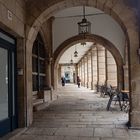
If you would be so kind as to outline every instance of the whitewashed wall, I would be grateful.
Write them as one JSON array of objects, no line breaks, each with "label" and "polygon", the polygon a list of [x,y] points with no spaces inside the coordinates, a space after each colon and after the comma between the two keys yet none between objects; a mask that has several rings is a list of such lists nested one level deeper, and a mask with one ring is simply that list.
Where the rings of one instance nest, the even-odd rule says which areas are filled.
[{"label": "whitewashed wall", "polygon": [[[60,17],[64,17],[77,15],[81,15],[82,13],[82,7],[75,7],[73,8],[69,8],[62,11],[61,11],[55,15],[56,17],[53,23],[53,51],[55,51],[59,45],[69,38],[78,34],[78,26],[77,24],[80,20],[81,22],[82,17],[63,18],[57,18]],[[109,16],[105,14],[101,14],[101,15],[90,16],[86,17],[91,23],[92,25],[91,30],[92,34],[95,34],[103,37],[113,43],[120,52],[123,57],[124,55],[125,37],[123,32],[121,28],[116,21]],[[86,14],[101,13],[102,13],[102,11],[95,9],[97,8],[86,7]]]}]

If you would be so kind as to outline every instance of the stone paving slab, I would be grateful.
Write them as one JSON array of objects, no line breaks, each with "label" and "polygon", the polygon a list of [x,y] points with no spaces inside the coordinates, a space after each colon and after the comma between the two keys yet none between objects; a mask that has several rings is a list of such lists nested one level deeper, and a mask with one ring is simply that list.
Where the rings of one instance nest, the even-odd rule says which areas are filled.
[{"label": "stone paving slab", "polygon": [[55,133],[58,128],[42,128],[34,127],[36,128],[33,127],[31,128],[30,128],[23,134],[29,135],[27,134],[32,135],[46,135],[50,136],[55,134]]},{"label": "stone paving slab", "polygon": [[62,136],[79,136],[80,130],[79,128],[59,128],[57,132],[56,131],[55,135]]},{"label": "stone paving slab", "polygon": [[108,128],[109,129],[101,128],[95,128],[94,136],[103,137],[113,137],[112,129]]},{"label": "stone paving slab", "polygon": [[82,87],[77,89],[77,85],[67,85],[64,87],[60,87],[58,94],[58,100],[53,102],[47,107],[43,110],[34,113],[34,121],[32,125],[24,132],[18,136],[8,140],[140,140],[140,131],[135,130],[127,129],[126,124],[128,121],[128,114],[121,111],[118,105],[111,104],[111,111],[106,111],[106,107],[109,97],[104,98],[100,97],[100,94],[96,94],[88,89]]},{"label": "stone paving slab", "polygon": [[112,129],[113,133],[114,138],[115,137],[128,138],[129,138],[129,134],[127,129],[118,129],[114,128],[116,129]]}]

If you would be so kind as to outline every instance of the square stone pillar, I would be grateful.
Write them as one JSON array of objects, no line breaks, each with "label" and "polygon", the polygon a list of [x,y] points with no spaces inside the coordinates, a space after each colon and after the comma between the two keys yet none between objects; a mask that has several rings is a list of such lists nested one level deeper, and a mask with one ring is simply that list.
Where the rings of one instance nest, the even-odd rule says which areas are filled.
[{"label": "square stone pillar", "polygon": [[95,46],[93,49],[92,47],[91,54],[91,74],[92,72],[91,77],[91,89],[94,90],[96,89],[95,85],[97,85],[98,77],[98,72],[97,67],[98,69],[97,56],[97,49]]},{"label": "square stone pillar", "polygon": [[22,127],[21,128],[26,126],[26,120],[27,122],[26,118],[27,120],[26,116],[25,118],[27,109],[26,102],[26,90],[25,75],[25,40],[22,38],[18,38],[17,41],[17,75],[18,73],[17,78],[17,99],[18,103],[17,101],[18,107],[18,127]]},{"label": "square stone pillar", "polygon": [[105,58],[105,48],[104,48],[100,45],[98,45],[98,65],[99,77],[98,84],[100,85],[105,84],[106,78],[106,72],[105,69],[106,71]]}]

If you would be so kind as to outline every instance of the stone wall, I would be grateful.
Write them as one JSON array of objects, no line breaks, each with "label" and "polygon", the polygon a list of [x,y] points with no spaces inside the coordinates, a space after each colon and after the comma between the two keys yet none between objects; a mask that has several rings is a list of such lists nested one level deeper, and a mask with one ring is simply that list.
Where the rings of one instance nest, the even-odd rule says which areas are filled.
[{"label": "stone wall", "polygon": [[98,76],[99,74],[98,84],[101,85],[105,84],[106,80],[106,72],[105,57],[105,48],[104,48],[101,46],[97,46],[98,54],[98,73],[99,71]]},{"label": "stone wall", "polygon": [[25,37],[25,20],[26,16],[25,9],[25,1],[23,0],[1,0],[0,3],[0,24],[1,28],[6,29],[7,32],[11,33],[16,36]]},{"label": "stone wall", "polygon": [[[117,83],[118,85],[117,73],[118,75],[117,69],[117,65],[114,58],[110,52],[106,50],[103,46],[99,45],[96,45],[96,48],[95,46],[91,46],[91,49],[83,57],[80,62],[79,61],[78,68],[79,70],[83,69],[83,71],[78,71],[79,73],[79,75],[84,75],[84,77],[81,76],[81,81],[85,81],[84,84],[81,85],[84,86],[88,88],[91,88],[92,90],[96,90],[96,86],[97,84],[99,85],[108,84],[106,85],[118,86]],[[82,65],[81,66],[81,61],[84,64]]]},{"label": "stone wall", "polygon": [[24,127],[26,123],[26,108],[27,104],[26,99],[26,92],[25,73],[25,34],[25,26],[26,18],[25,7],[26,5],[24,0],[1,0],[0,3],[0,29],[1,29],[10,34],[14,36],[17,40],[17,44],[16,48],[17,52],[17,69],[23,71],[23,75],[18,75],[17,78],[17,87],[18,111],[18,126],[20,127]]},{"label": "stone wall", "polygon": [[95,90],[96,89],[95,85],[97,85],[98,79],[99,78],[98,75],[98,70],[97,66],[98,68],[97,57],[97,49],[95,46],[92,50],[92,58],[93,68],[92,66],[93,70],[93,74],[92,87],[94,88],[91,88]]},{"label": "stone wall", "polygon": [[[22,103],[21,108],[22,113],[27,111],[24,109],[24,105],[28,105],[27,118],[27,123],[29,126],[32,122],[33,115],[32,112],[32,89],[31,91],[32,84],[32,80],[31,76],[32,69],[31,67],[32,63],[31,59],[32,49],[33,43],[44,22],[50,18],[53,14],[53,13],[68,7],[80,6],[84,4],[87,6],[92,6],[98,8],[115,19],[118,23],[124,32],[125,33],[128,50],[129,60],[128,64],[130,89],[131,94],[130,95],[131,101],[130,118],[131,124],[134,128],[135,126],[140,127],[140,119],[136,119],[140,114],[140,109],[139,111],[140,106],[139,102],[140,96],[140,90],[139,86],[140,82],[140,72],[139,57],[136,52],[139,47],[139,33],[136,14],[134,10],[128,6],[126,1],[120,0],[115,1],[115,0],[75,0],[76,1],[71,0],[67,1],[68,0],[28,0],[26,5],[24,0],[0,0],[0,28],[13,35],[17,38],[18,45],[17,48],[18,68],[23,70],[24,75],[19,77],[18,75],[18,80],[20,80],[18,87],[18,93],[23,96],[19,96]],[[121,69],[117,70],[122,74],[120,71],[122,71]],[[27,102],[25,101],[26,97],[27,93]],[[23,122],[20,124],[22,125],[25,123]],[[26,43],[26,48],[24,47]],[[26,13],[27,11],[27,15],[25,15]],[[23,120],[24,118],[20,119]],[[54,79],[54,77],[51,78]],[[51,82],[54,83],[54,81]],[[25,25],[26,22],[26,27]]]},{"label": "stone wall", "polygon": [[[108,50],[107,53],[107,85],[117,86],[117,66],[115,61],[112,55]],[[126,81],[127,83],[129,82],[127,81]]]}]

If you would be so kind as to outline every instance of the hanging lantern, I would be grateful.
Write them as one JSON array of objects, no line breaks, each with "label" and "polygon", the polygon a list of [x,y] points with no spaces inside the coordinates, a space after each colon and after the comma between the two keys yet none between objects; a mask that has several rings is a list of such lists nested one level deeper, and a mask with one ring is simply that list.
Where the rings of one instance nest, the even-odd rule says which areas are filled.
[{"label": "hanging lantern", "polygon": [[78,52],[76,50],[74,53],[74,57],[78,57]]},{"label": "hanging lantern", "polygon": [[86,45],[86,42],[82,42],[81,45],[84,46]]},{"label": "hanging lantern", "polygon": [[78,57],[78,53],[76,49],[76,45],[75,48],[74,57]]},{"label": "hanging lantern", "polygon": [[78,22],[78,28],[79,34],[90,34],[91,32],[91,23],[88,21],[87,20],[85,17],[85,6],[83,6],[83,18],[81,22]]}]

